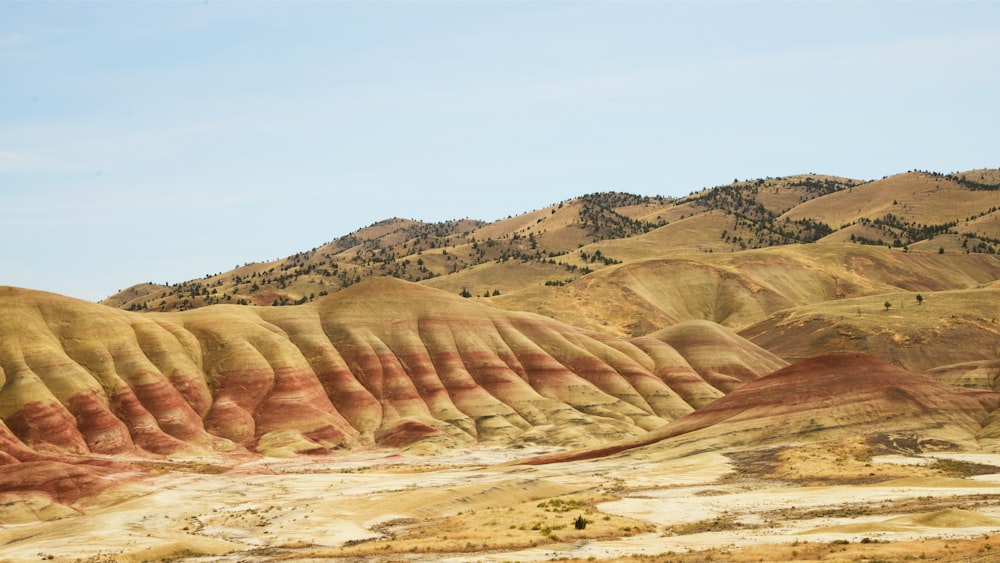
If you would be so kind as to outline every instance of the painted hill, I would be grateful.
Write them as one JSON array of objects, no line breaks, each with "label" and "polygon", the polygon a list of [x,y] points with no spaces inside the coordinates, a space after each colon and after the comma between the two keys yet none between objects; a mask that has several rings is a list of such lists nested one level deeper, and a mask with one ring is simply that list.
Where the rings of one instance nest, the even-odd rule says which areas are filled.
[{"label": "painted hill", "polygon": [[862,354],[833,354],[815,357],[792,365],[740,387],[726,396],[639,439],[593,449],[534,458],[528,463],[549,463],[600,457],[640,447],[667,448],[679,457],[697,451],[729,451],[778,445],[821,442],[863,435],[891,446],[893,435],[908,435],[915,451],[974,450],[980,447],[980,438],[995,446],[993,413],[1000,405],[1000,393],[963,390]]},{"label": "painted hill", "polygon": [[[380,277],[310,304],[294,307],[215,306],[179,313],[151,314],[130,313],[46,293],[8,288],[0,289],[0,420],[18,449],[54,455],[168,455],[189,453],[254,451],[274,455],[319,452],[368,444],[430,447],[474,443],[512,445],[534,443],[581,447],[643,434],[716,399],[739,384],[761,376],[785,362],[726,331],[699,324],[686,342],[680,327],[668,335],[627,340],[576,328],[533,314],[504,311],[409,282]],[[711,351],[732,350],[725,360],[706,361]]]},{"label": "painted hill", "polygon": [[980,361],[973,361],[941,366],[928,371],[927,373],[938,380],[955,386],[973,389],[1000,391],[1000,360],[984,360]]}]

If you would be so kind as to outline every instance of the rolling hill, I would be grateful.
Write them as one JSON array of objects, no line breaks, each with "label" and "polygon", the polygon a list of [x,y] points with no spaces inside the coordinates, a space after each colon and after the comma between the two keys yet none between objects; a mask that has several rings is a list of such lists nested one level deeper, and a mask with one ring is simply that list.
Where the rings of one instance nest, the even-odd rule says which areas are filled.
[{"label": "rolling hill", "polygon": [[847,350],[868,353],[911,370],[926,371],[955,364],[996,360],[1000,355],[1000,291],[990,288],[929,292],[914,291],[895,292],[791,308],[742,330],[741,335],[790,361],[802,360],[828,351]]},{"label": "rolling hill", "polygon": [[541,464],[598,458],[641,447],[665,449],[680,457],[700,451],[737,451],[748,448],[765,448],[769,446],[833,441],[849,437],[862,436],[889,449],[902,447],[893,443],[893,436],[907,436],[908,453],[948,450],[977,450],[981,439],[996,447],[995,413],[1000,405],[1000,394],[991,391],[963,390],[938,381],[928,376],[911,372],[867,355],[850,353],[821,355],[789,366],[740,387],[719,400],[638,439],[596,448],[532,458],[528,463]]},{"label": "rolling hill", "polygon": [[626,335],[642,334],[688,320],[706,319],[740,330],[785,309],[897,292],[927,292],[974,289],[987,284],[1000,277],[1000,257],[994,255],[904,252],[881,247],[832,243],[826,244],[793,245],[728,253],[714,253],[642,260],[605,268],[564,286],[542,286],[491,298],[490,303],[507,309],[535,311],[574,324]]},{"label": "rolling hill", "polygon": [[[175,285],[137,284],[97,304],[23,288],[0,287],[0,513],[26,521],[67,517],[122,498],[105,493],[179,467],[199,473],[270,471],[261,458],[340,459],[357,452],[432,454],[479,447],[529,452],[542,448],[556,453],[521,461],[528,464],[590,460],[626,452],[629,470],[645,476],[647,462],[857,441],[890,453],[1000,451],[1000,170],[978,170],[952,174],[909,172],[869,182],[815,174],[741,181],[674,199],[617,193],[591,194],[490,223],[469,219],[432,224],[394,217],[276,262],[250,264]],[[542,511],[539,500],[576,491],[577,479],[607,480],[579,466],[567,474],[540,468],[544,486],[522,479],[496,486],[503,491],[543,490],[517,498]],[[453,489],[442,489],[434,498],[458,515]],[[376,530],[366,519],[358,529]]]},{"label": "rolling hill", "polygon": [[1000,247],[1000,185],[996,170],[978,170],[947,175],[914,171],[871,182],[815,174],[741,181],[674,199],[611,192],[591,194],[491,223],[468,219],[432,224],[406,219],[388,219],[299,254],[267,263],[256,263],[168,286],[149,283],[134,285],[106,299],[103,304],[123,309],[163,311],[194,308],[212,304],[290,305],[304,303],[372,277],[389,276],[484,298],[574,282],[590,273],[617,264],[694,255],[700,261],[701,255],[812,243],[849,243],[925,252],[996,254]]},{"label": "rolling hill", "polygon": [[500,310],[410,282],[383,278],[367,281],[304,306],[266,308],[218,306],[177,313],[145,314],[126,312],[50,294],[7,288],[0,291],[0,379],[0,415],[7,430],[29,449],[65,455],[254,451],[277,456],[375,444],[403,447],[415,442],[451,446],[466,443],[589,445],[642,434],[708,403],[735,387],[786,364],[725,329],[697,327],[697,337],[655,335],[629,340],[576,328],[542,316]]},{"label": "rolling hill", "polygon": [[[492,223],[466,219],[436,224],[393,218],[274,263],[254,264],[169,287],[140,283],[103,302],[131,312],[8,287],[3,295],[0,415],[9,430],[29,448],[63,454],[205,451],[252,451],[288,454],[377,443],[383,445],[488,443],[587,446],[636,436],[693,411],[786,364],[837,351],[863,352],[917,371],[989,362],[999,355],[995,285],[1000,273],[990,228],[997,212],[998,171],[982,170],[949,175],[911,172],[868,182],[818,174],[739,181],[676,200],[617,193],[591,194]],[[955,243],[930,252],[919,250],[940,239]],[[890,244],[870,244],[873,232],[894,238]]]}]

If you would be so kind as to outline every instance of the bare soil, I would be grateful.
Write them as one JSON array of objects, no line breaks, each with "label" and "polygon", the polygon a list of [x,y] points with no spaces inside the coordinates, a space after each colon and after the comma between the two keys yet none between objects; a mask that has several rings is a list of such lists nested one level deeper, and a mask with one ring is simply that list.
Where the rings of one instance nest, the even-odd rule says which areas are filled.
[{"label": "bare soil", "polygon": [[539,466],[504,465],[512,460],[541,452],[479,447],[429,456],[409,456],[374,450],[324,458],[261,459],[242,462],[224,471],[218,460],[162,462],[138,485],[119,488],[63,511],[34,498],[34,519],[8,517],[24,503],[0,504],[0,561],[331,561],[544,561],[548,560],[683,561],[893,561],[906,559],[1000,561],[1000,469],[990,474],[985,468],[1000,467],[1000,455],[943,453],[908,455],[892,454],[869,440],[853,439],[836,442],[674,458],[667,452],[648,449],[600,460]]}]

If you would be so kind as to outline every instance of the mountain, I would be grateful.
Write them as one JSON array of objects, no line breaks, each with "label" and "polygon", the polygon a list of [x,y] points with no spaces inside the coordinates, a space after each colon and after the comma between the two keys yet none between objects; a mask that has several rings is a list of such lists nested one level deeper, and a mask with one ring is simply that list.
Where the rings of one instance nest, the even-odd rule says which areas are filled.
[{"label": "mountain", "polygon": [[[389,276],[414,282],[447,276],[481,266],[530,263],[542,273],[540,279],[561,278],[568,271],[581,275],[580,268],[567,262],[562,256],[586,243],[618,237],[626,237],[651,230],[664,221],[658,215],[671,201],[661,197],[647,197],[615,193],[589,195],[490,224],[473,220],[459,220],[433,224],[397,218],[382,221],[312,249],[274,262],[245,265],[228,272],[209,275],[168,287],[151,283],[135,285],[105,300],[105,304],[123,309],[162,311],[193,308],[213,304],[282,305],[301,304],[373,277]],[[490,290],[508,291],[522,286],[526,273],[518,271],[514,279],[499,279]]]},{"label": "mountain", "polygon": [[134,285],[106,299],[103,304],[123,309],[164,311],[220,304],[288,305],[304,303],[372,277],[389,276],[484,298],[573,283],[591,272],[622,263],[689,256],[698,263],[705,254],[814,243],[847,243],[925,252],[996,254],[1000,247],[1000,170],[980,170],[951,174],[909,172],[871,182],[813,174],[742,181],[698,192],[679,199],[612,193],[591,194],[491,223],[466,219],[433,224],[398,218],[385,220],[312,249],[272,262],[251,264],[169,286],[147,283]]}]

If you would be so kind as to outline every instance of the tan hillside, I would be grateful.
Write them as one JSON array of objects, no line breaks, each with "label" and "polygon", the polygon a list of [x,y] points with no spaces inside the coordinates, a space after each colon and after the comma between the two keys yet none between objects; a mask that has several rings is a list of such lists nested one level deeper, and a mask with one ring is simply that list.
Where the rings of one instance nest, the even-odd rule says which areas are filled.
[{"label": "tan hillside", "polygon": [[589,245],[581,249],[592,255],[599,250],[604,254],[616,260],[631,261],[680,253],[728,252],[733,249],[733,244],[724,240],[721,233],[737,230],[736,219],[723,211],[713,209],[678,219],[651,232],[626,239],[617,239]]},{"label": "tan hillside", "polygon": [[619,264],[636,262],[659,256],[690,255],[693,260],[701,260],[701,253],[729,251],[731,245],[721,240],[717,234],[731,228],[732,218],[721,211],[712,210],[676,220],[667,225],[636,236],[593,243],[578,241],[574,251],[558,257],[556,265],[521,260],[494,264],[485,264],[422,282],[426,285],[457,293],[466,287],[475,297],[497,288],[505,295],[524,290],[528,292],[541,288],[558,287],[572,282],[587,274]]},{"label": "tan hillside", "polygon": [[693,368],[714,386],[726,392],[734,390],[743,384],[758,378],[760,374],[767,374],[787,366],[788,362],[753,345],[729,329],[718,324],[707,321],[687,321],[648,335],[668,344],[682,355]]},{"label": "tan hillside", "polygon": [[908,435],[911,446],[916,452],[955,449],[975,450],[993,411],[1000,405],[1000,393],[962,390],[863,354],[830,354],[799,362],[742,386],[726,396],[641,438],[614,445],[532,459],[531,464],[596,458],[642,446],[671,451],[673,455],[703,450],[724,451],[767,446],[831,441],[860,436],[889,443],[892,435]]},{"label": "tan hillside", "polygon": [[[372,277],[390,276],[410,281],[433,280],[484,265],[515,263],[532,263],[548,270],[555,276],[566,268],[564,254],[589,242],[630,236],[650,230],[663,223],[655,216],[672,203],[668,199],[613,193],[589,195],[490,224],[473,220],[459,220],[433,224],[399,218],[382,221],[308,251],[267,263],[248,264],[229,272],[214,274],[167,287],[147,283],[131,287],[105,300],[104,304],[124,309],[164,311],[195,308],[212,304],[260,305],[264,306],[302,304]],[[504,284],[493,284],[491,289],[512,289],[524,285],[518,279]]]},{"label": "tan hillside", "polygon": [[874,355],[912,370],[921,371],[964,362],[994,360],[1000,356],[1000,293],[995,289],[976,289],[921,293],[916,291],[888,293],[867,297],[826,302],[786,310],[741,331],[742,336],[790,361],[795,361],[824,353],[838,351],[855,351]]},{"label": "tan hillside", "polygon": [[[860,185],[804,203],[785,213],[782,218],[796,219],[810,217],[838,227],[861,218],[876,219],[890,212],[899,216],[918,215],[931,225],[949,222],[992,202],[996,202],[996,194],[988,191],[971,191],[946,177],[922,172],[909,172]],[[953,201],[958,193],[964,194],[965,201],[959,202]]]},{"label": "tan hillside", "polygon": [[[271,306],[306,303],[370,277],[387,276],[424,283],[459,294],[464,289],[474,296],[489,296],[575,280],[608,266],[684,254],[696,259],[707,253],[731,252],[820,241],[902,247],[915,251],[961,253],[994,253],[1000,250],[1000,200],[993,179],[1000,171],[982,170],[952,175],[912,172],[870,182],[813,174],[742,181],[702,191],[677,200],[617,193],[591,194],[495,222],[460,220],[431,224],[405,219],[385,220],[318,247],[274,262],[247,264],[239,268],[172,285],[138,284],[106,299],[105,304],[123,309],[169,311],[221,303]],[[530,274],[522,279],[510,266],[521,265]]]},{"label": "tan hillside", "polygon": [[[914,245],[932,250],[990,252],[998,251],[997,227],[989,216],[1000,210],[1000,184],[975,184],[961,179],[963,175],[945,175],[922,172],[911,172],[868,183],[806,202],[784,214],[781,219],[799,220],[807,218],[823,222],[838,230],[824,239],[837,242],[853,240],[870,244],[879,243],[892,246]],[[988,183],[997,171],[980,171],[975,177]]]},{"label": "tan hillside", "polygon": [[642,335],[683,321],[704,319],[739,329],[761,321],[779,311],[793,307],[898,291],[928,292],[980,287],[1000,277],[1000,256],[975,254],[905,252],[864,245],[794,245],[750,251],[638,261],[605,268],[564,286],[540,286],[491,298],[491,303],[511,310],[532,310],[574,324],[626,335]]},{"label": "tan hillside", "polygon": [[937,367],[927,371],[927,374],[940,381],[959,387],[995,391],[1000,391],[1000,359],[963,362]]}]

